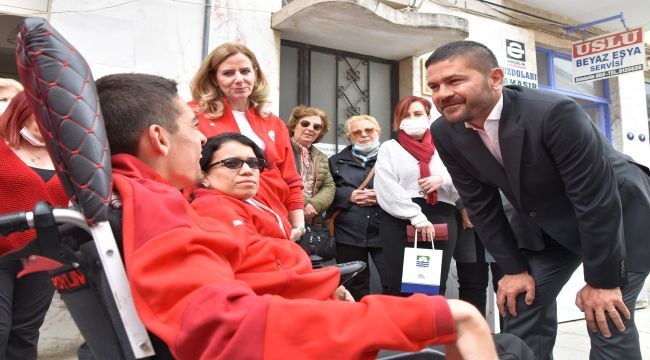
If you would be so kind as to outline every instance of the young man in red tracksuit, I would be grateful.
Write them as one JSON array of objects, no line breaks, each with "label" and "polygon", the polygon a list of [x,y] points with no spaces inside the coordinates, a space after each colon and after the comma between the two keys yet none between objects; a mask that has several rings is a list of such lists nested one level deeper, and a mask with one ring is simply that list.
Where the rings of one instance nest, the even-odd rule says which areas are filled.
[{"label": "young man in red tracksuit", "polygon": [[[244,255],[251,256],[242,227],[223,220],[200,217],[190,206],[178,189],[197,183],[201,176],[199,160],[205,138],[197,128],[197,120],[192,111],[178,95],[175,82],[157,76],[140,74],[113,74],[97,80],[97,87],[113,158],[114,185],[123,202],[123,223],[124,257],[136,307],[145,325],[168,345],[173,355],[179,359],[283,359],[295,357],[357,359],[374,359],[380,349],[414,351],[431,344],[447,344],[447,358],[496,359],[496,351],[487,325],[476,309],[467,303],[438,296],[415,295],[409,298],[370,295],[357,303],[333,300],[330,296],[338,285],[339,270],[331,267],[312,271],[307,265],[309,261],[306,255],[296,259],[296,252],[276,246],[277,241],[257,242],[258,254],[269,253],[273,256],[259,256],[251,267],[243,267]],[[273,281],[283,274],[286,279],[280,291],[271,288],[267,294],[256,294],[248,281],[263,287],[265,279]],[[279,292],[289,293],[292,297],[278,296]]]}]

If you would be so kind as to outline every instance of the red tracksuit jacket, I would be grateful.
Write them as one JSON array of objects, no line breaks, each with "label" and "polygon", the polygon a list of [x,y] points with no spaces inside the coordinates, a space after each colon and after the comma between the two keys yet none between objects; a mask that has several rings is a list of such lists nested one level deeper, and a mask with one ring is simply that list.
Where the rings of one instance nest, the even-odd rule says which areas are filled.
[{"label": "red tracksuit jacket", "polygon": [[417,350],[429,344],[451,343],[456,339],[454,323],[445,299],[438,296],[414,295],[408,298],[372,295],[355,304],[331,299],[331,295],[338,284],[338,268],[326,268],[314,271],[310,269],[307,258],[292,242],[264,239],[248,239],[244,226],[236,226],[225,216],[219,219],[200,217],[191,207],[180,192],[172,187],[152,169],[134,157],[122,154],[113,156],[114,184],[123,201],[123,231],[125,263],[137,310],[145,325],[167,343],[175,357],[182,359],[274,359],[300,358],[321,359],[373,359],[379,349]]}]

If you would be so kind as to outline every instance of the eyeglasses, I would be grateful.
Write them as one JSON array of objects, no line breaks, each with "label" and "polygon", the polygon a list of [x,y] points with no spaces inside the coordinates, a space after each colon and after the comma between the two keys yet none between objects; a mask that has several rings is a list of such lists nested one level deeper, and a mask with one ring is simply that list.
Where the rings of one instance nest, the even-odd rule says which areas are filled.
[{"label": "eyeglasses", "polygon": [[259,158],[251,157],[244,160],[237,158],[231,157],[233,158],[228,158],[209,164],[206,168],[206,170],[218,165],[222,165],[229,169],[238,169],[242,168],[244,163],[248,165],[252,169],[260,169],[264,168],[265,164],[265,160]]},{"label": "eyeglasses", "polygon": [[306,120],[302,120],[299,124],[304,128],[308,128],[311,124],[313,126],[313,130],[318,131],[320,131],[323,127],[323,125],[321,124],[316,123],[312,123]]},{"label": "eyeglasses", "polygon": [[355,130],[351,132],[351,135],[355,137],[358,137],[362,135],[362,133],[364,133],[369,136],[373,135],[376,131],[376,129],[374,128],[367,128],[365,129],[361,129]]}]

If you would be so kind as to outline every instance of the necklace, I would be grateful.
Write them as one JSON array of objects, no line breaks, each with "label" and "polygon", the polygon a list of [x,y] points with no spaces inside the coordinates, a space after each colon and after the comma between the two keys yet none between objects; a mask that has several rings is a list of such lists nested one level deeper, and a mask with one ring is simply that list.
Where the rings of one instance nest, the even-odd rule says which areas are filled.
[{"label": "necklace", "polygon": [[40,165],[41,161],[41,157],[37,155],[30,155],[30,161],[35,165]]}]

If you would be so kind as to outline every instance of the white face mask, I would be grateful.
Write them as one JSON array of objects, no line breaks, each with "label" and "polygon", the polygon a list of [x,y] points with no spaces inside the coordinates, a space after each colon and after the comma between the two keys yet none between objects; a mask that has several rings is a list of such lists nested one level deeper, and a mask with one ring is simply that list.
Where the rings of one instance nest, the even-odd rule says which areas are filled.
[{"label": "white face mask", "polygon": [[353,145],[353,148],[357,151],[361,152],[361,153],[366,155],[378,149],[380,144],[379,140],[376,141],[369,145],[365,145],[360,143],[358,144]]},{"label": "white face mask", "polygon": [[28,142],[32,145],[38,147],[42,147],[46,146],[46,144],[40,140],[36,138],[34,134],[26,127],[23,127],[20,131],[20,135]]},{"label": "white face mask", "polygon": [[428,117],[424,116],[418,116],[420,117],[411,118],[402,120],[400,124],[400,129],[404,131],[407,135],[412,136],[422,136],[426,131],[429,127],[429,121]]},{"label": "white face mask", "polygon": [[0,101],[0,114],[4,113],[8,107],[9,105],[9,101]]}]

